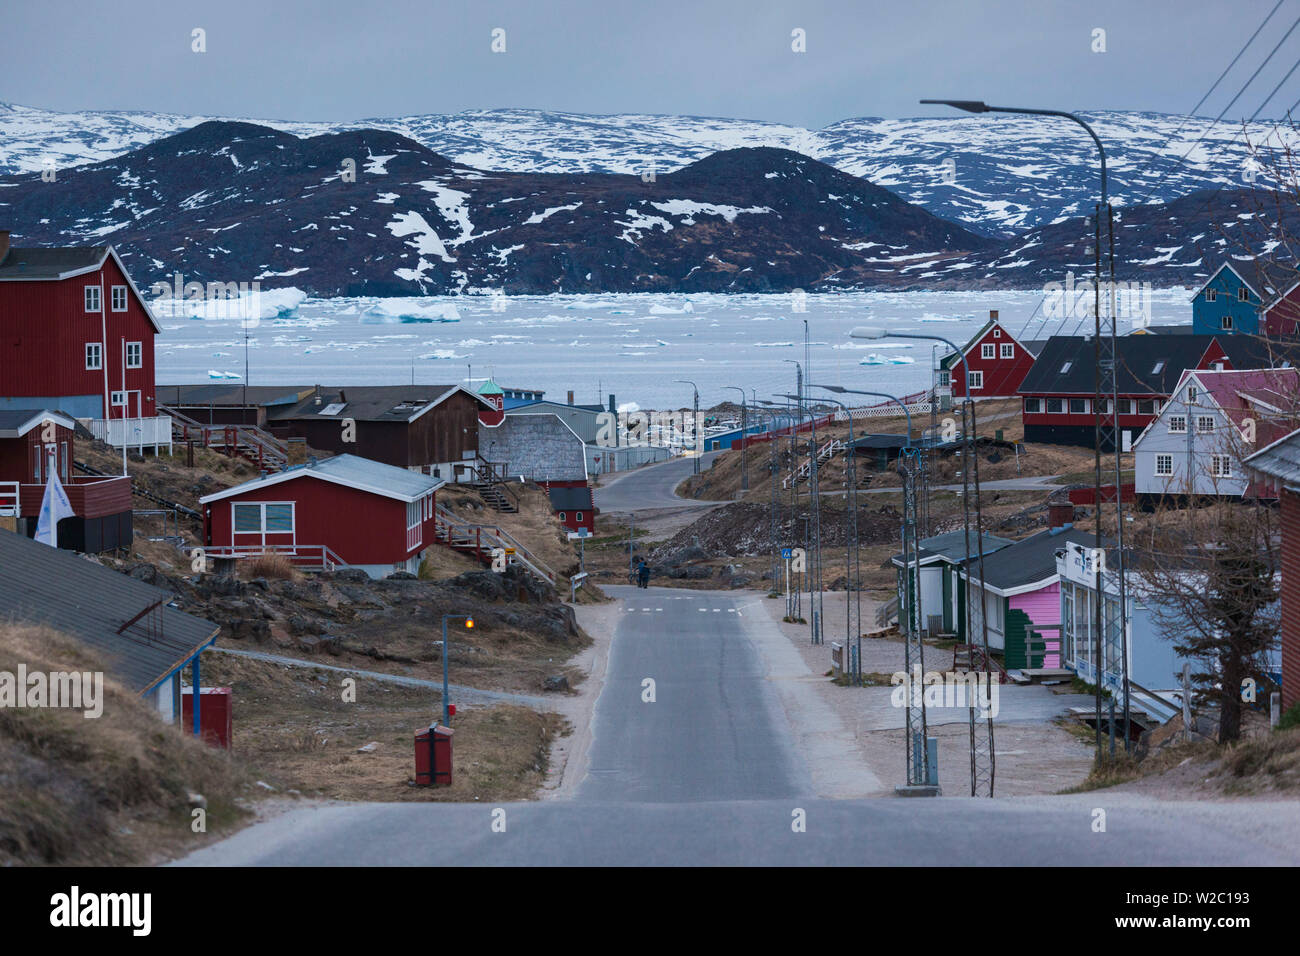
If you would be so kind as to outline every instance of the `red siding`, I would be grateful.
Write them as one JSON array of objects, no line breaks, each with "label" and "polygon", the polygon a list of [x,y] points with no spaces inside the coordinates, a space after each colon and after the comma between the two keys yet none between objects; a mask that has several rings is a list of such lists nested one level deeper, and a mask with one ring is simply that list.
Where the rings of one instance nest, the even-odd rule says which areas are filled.
[{"label": "red siding", "polygon": [[1287,490],[1282,490],[1280,506],[1282,533],[1281,617],[1281,645],[1283,682],[1282,705],[1285,710],[1300,701],[1300,495]]},{"label": "red siding", "polygon": [[1300,333],[1300,286],[1297,286],[1265,312],[1265,332],[1268,336],[1279,337],[1292,337]]},{"label": "red siding", "polygon": [[[140,414],[148,418],[156,414],[155,399],[154,329],[140,301],[131,293],[125,276],[110,255],[100,270],[60,281],[0,281],[0,397],[31,397],[77,395],[100,395],[122,388],[123,342],[142,342],[142,368],[126,370],[126,389],[141,391]],[[85,369],[85,345],[90,342],[104,343],[103,369]],[[101,284],[103,313],[87,313],[84,304],[84,287]],[[114,313],[111,308],[111,288],[115,285],[128,285],[127,311]],[[129,415],[137,415],[133,404]]]},{"label": "red siding", "polygon": [[[1019,343],[1006,329],[995,323],[965,353],[966,366],[970,372],[983,372],[983,387],[971,390],[973,398],[1014,397],[1034,362],[1034,356]],[[959,398],[965,396],[965,382],[961,363],[956,361],[951,369],[953,396]],[[987,344],[994,345],[994,359],[982,359],[982,346]],[[1015,351],[1013,357],[1004,359],[1000,357],[1003,344],[1011,345]]]},{"label": "red siding", "polygon": [[295,540],[298,545],[326,545],[346,563],[356,565],[389,565],[403,562],[433,544],[435,519],[431,516],[423,522],[421,545],[410,549],[406,548],[406,503],[305,475],[295,479],[256,489],[205,505],[206,544],[215,547],[254,543],[246,540],[232,542],[231,504],[239,502],[295,502]]}]

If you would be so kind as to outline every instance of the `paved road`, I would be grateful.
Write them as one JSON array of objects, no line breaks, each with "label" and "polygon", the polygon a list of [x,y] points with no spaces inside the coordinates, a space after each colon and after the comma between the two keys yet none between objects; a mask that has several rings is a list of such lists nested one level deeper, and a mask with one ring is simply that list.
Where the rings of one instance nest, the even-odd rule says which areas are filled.
[{"label": "paved road", "polygon": [[[1058,476],[1031,476],[979,482],[981,493],[992,490],[1053,490],[1068,487],[1057,482]],[[901,489],[897,487],[878,487],[874,488],[859,489],[859,494],[870,494],[899,493]],[[933,485],[931,490],[945,490],[960,491],[964,488],[961,483]],[[832,493],[843,496],[842,491]]]},{"label": "paved road", "polygon": [[[754,626],[739,596],[711,593],[614,588],[624,604],[596,714],[585,776],[573,799],[503,804],[335,804],[291,810],[188,857],[180,865],[865,865],[1179,865],[1300,863],[1300,803],[1159,803],[1147,798],[1103,791],[1075,796],[977,800],[953,796],[928,800],[870,799],[828,800],[815,796],[803,759],[786,742],[792,736],[760,659],[744,634]],[[655,680],[655,702],[642,701],[645,678]],[[1094,831],[1098,810],[1105,810],[1105,833]]]},{"label": "paved road", "polygon": [[[674,489],[693,473],[692,458],[676,457],[614,476],[604,477],[595,492],[595,503],[602,513],[622,513],[667,508],[716,506],[719,502],[699,501],[676,496]],[[721,451],[706,452],[700,459],[701,471],[706,470]]]}]

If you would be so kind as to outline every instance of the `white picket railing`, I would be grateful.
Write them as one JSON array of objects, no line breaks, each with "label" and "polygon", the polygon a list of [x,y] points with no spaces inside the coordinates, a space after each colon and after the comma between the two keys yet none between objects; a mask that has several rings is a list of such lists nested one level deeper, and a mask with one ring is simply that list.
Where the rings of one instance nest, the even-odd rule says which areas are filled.
[{"label": "white picket railing", "polygon": [[172,446],[172,419],[168,416],[140,418],[89,419],[89,429],[96,439],[104,442],[115,448],[137,448],[142,452],[145,447],[158,448],[166,446],[170,453]]}]

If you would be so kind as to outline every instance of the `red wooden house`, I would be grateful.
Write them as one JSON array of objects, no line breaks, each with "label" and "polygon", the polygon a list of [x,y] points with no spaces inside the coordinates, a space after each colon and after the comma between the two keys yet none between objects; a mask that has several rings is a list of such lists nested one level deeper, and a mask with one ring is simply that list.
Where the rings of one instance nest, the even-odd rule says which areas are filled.
[{"label": "red wooden house", "polygon": [[[1015,398],[1020,386],[1032,367],[1043,342],[1022,342],[999,322],[997,310],[991,310],[989,320],[962,349],[972,398]],[[938,385],[951,386],[953,398],[964,398],[967,393],[967,382],[963,380],[962,369],[963,364],[957,353],[950,353],[940,360]]]},{"label": "red wooden house", "polygon": [[341,455],[259,478],[200,499],[203,509],[205,551],[213,559],[241,558],[274,551],[288,554],[295,564],[314,568],[357,567],[378,578],[401,570],[417,574],[424,551],[436,542],[435,491],[445,483],[442,479],[351,455]]},{"label": "red wooden house", "polygon": [[0,409],[57,409],[76,419],[88,419],[93,434],[115,444],[155,447],[171,443],[170,419],[156,415],[154,337],[162,330],[112,247],[24,248],[10,246],[8,231],[0,231],[0,392]]},{"label": "red wooden house", "polygon": [[49,410],[0,409],[0,515],[13,521],[12,529],[29,536],[34,535],[47,481],[54,474],[62,485],[76,515],[60,521],[57,530],[58,547],[91,553],[129,546],[134,532],[130,477],[105,477],[77,475],[73,470],[75,421],[65,414]]},{"label": "red wooden house", "polygon": [[[1094,447],[1095,434],[1094,410],[1096,357],[1094,339],[1082,336],[1053,336],[1045,344],[1019,390],[1022,400],[1026,442]],[[1235,368],[1235,363],[1216,335],[1130,335],[1116,339],[1116,379],[1119,403],[1117,426],[1125,449],[1159,413],[1186,369]],[[1109,414],[1111,399],[1104,399],[1103,414]]]},{"label": "red wooden house", "polygon": [[552,484],[547,490],[552,511],[567,530],[572,531],[586,530],[592,533],[595,529],[595,509],[592,489],[585,484],[576,486],[564,486]]}]

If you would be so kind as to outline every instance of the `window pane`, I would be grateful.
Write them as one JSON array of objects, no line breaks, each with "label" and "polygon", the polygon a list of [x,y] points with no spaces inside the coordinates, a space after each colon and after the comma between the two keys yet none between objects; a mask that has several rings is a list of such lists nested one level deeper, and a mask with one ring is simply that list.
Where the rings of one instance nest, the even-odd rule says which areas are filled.
[{"label": "window pane", "polygon": [[233,508],[234,532],[261,532],[261,510],[260,505],[252,504],[235,504]]},{"label": "window pane", "polygon": [[278,532],[291,532],[293,528],[293,503],[284,504],[269,504],[265,505],[266,519],[266,529],[267,533]]}]

